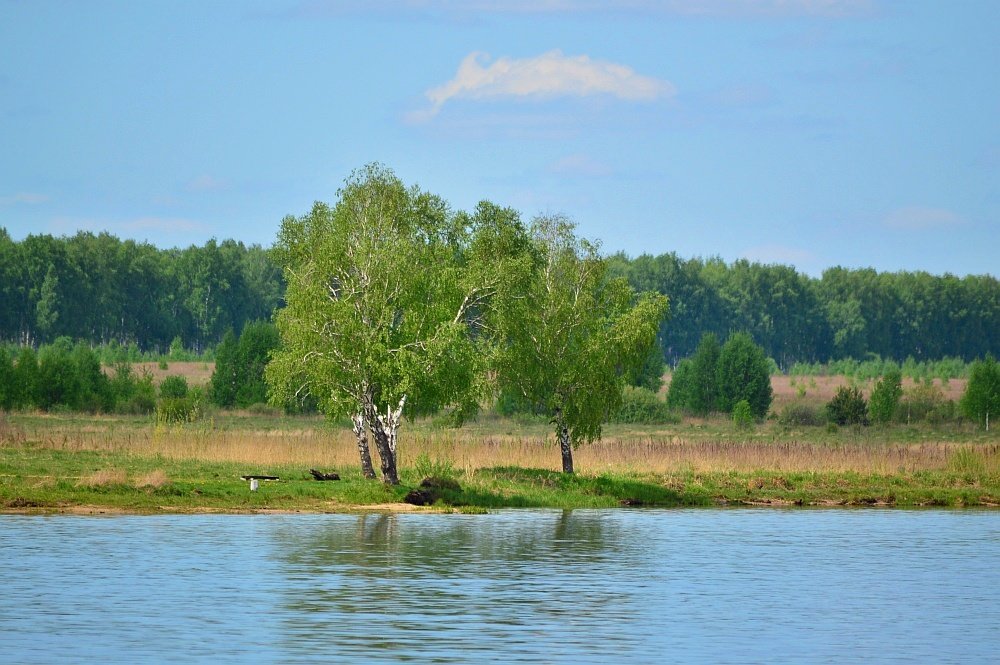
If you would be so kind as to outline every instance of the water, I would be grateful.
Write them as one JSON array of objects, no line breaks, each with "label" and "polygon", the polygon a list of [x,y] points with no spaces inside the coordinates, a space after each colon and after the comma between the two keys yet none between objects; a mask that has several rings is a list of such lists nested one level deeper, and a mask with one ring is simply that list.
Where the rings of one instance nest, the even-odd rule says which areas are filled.
[{"label": "water", "polygon": [[1000,643],[1000,511],[705,510],[513,511],[481,516],[410,514],[243,516],[71,517],[0,516],[0,663],[99,662],[601,662],[720,662],[999,662]]}]

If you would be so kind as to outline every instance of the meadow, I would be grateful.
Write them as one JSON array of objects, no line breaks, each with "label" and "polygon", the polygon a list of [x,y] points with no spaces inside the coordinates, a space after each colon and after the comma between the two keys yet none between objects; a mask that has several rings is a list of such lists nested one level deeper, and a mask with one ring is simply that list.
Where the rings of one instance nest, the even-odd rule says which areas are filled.
[{"label": "meadow", "polygon": [[[501,417],[488,412],[460,429],[446,427],[441,419],[427,419],[404,424],[400,436],[401,486],[391,487],[361,478],[354,437],[346,423],[331,423],[318,416],[287,416],[261,411],[217,411],[194,423],[166,427],[145,416],[17,413],[0,416],[0,504],[6,511],[163,512],[219,511],[411,509],[402,499],[426,477],[449,478],[460,487],[438,491],[435,510],[479,511],[502,507],[575,507],[715,505],[1000,506],[1000,435],[963,424],[839,428],[787,426],[773,418],[747,430],[722,417],[686,418],[678,423],[658,425],[608,425],[602,440],[579,447],[574,453],[578,474],[566,477],[559,473],[559,453],[548,423],[532,416]],[[775,377],[776,413],[788,404],[811,400],[818,405],[846,381],[841,377],[805,378],[805,394],[786,377]],[[279,475],[252,493],[241,475]],[[308,470],[340,473],[341,482],[317,482]],[[197,362],[188,373],[195,384],[205,369]],[[961,394],[960,380],[944,387]]]}]

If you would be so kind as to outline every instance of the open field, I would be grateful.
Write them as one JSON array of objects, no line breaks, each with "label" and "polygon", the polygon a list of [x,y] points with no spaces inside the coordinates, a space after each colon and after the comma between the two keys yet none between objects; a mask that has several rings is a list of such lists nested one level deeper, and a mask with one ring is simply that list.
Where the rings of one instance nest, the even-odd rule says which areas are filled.
[{"label": "open field", "polygon": [[[1000,505],[1000,435],[963,428],[907,428],[826,431],[823,427],[789,431],[770,423],[750,433],[736,431],[726,420],[703,420],[653,428],[611,426],[602,441],[580,447],[574,455],[579,476],[569,479],[558,473],[559,454],[545,422],[484,418],[460,430],[437,428],[432,420],[404,425],[400,439],[401,487],[390,487],[360,478],[354,437],[346,427],[331,426],[318,417],[266,417],[224,412],[199,423],[173,428],[157,428],[146,418],[14,414],[0,419],[0,505],[9,510],[60,510],[87,505],[144,512],[208,510],[297,510],[332,511],[396,504],[427,475],[454,477],[464,489],[444,497],[445,503],[470,509],[511,506],[598,507],[626,504],[665,505],[773,504],[826,505]],[[240,474],[276,474],[283,479],[251,494]],[[342,482],[316,482],[307,474],[310,468],[340,472]]]}]

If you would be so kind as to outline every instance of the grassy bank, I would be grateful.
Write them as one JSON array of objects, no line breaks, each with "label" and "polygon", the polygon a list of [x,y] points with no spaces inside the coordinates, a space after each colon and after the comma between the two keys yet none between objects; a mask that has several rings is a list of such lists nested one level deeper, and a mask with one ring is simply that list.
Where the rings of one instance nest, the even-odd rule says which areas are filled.
[{"label": "grassy bank", "polygon": [[[799,431],[763,427],[751,433],[734,431],[725,421],[692,422],[659,429],[611,428],[604,441],[577,449],[578,476],[568,477],[558,473],[558,453],[544,423],[484,420],[464,430],[439,429],[431,422],[408,425],[401,438],[401,486],[391,487],[363,479],[357,470],[356,451],[351,434],[315,418],[271,418],[224,414],[208,422],[170,429],[155,428],[147,419],[23,414],[0,419],[0,509],[36,511],[108,509],[142,512],[245,511],[273,510],[340,511],[369,507],[398,508],[407,493],[429,475],[457,480],[460,490],[439,490],[439,506],[471,511],[505,507],[608,507],[624,505],[674,506],[752,504],[791,505],[1000,506],[1000,438],[971,430]],[[272,474],[281,477],[252,493],[241,475]],[[341,481],[318,482],[309,475],[309,468],[340,472]]]}]

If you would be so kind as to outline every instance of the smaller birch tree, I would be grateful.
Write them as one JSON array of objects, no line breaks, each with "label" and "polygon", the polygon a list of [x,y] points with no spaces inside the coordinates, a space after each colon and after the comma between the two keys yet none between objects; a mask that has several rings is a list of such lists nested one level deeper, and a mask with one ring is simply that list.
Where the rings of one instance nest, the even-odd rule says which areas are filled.
[{"label": "smaller birch tree", "polygon": [[519,279],[524,280],[499,293],[487,316],[489,330],[496,338],[494,371],[500,388],[518,395],[524,402],[547,413],[555,427],[565,473],[574,473],[572,447],[600,438],[604,421],[621,407],[623,388],[628,378],[642,367],[668,308],[666,296],[649,293],[637,295],[624,278],[611,279],[596,245],[576,236],[573,223],[561,216],[536,218],[531,227],[531,264]]}]

